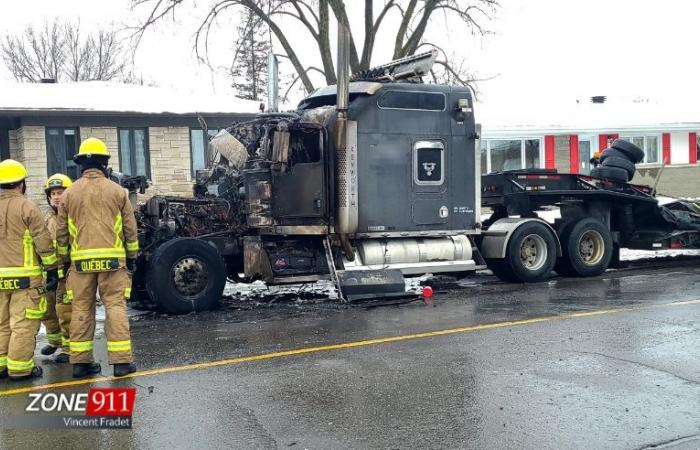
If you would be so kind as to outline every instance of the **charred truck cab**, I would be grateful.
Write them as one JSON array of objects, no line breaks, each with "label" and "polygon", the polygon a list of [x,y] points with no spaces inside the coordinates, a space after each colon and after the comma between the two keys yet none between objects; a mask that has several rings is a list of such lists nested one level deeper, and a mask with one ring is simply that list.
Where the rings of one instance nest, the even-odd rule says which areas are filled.
[{"label": "charred truck cab", "polygon": [[198,173],[194,199],[154,196],[139,212],[144,250],[137,277],[155,302],[170,313],[212,308],[221,296],[226,279],[260,279],[272,284],[334,280],[344,300],[405,294],[403,275],[472,271],[485,266],[473,242],[480,229],[480,160],[476,152],[477,134],[470,91],[464,87],[422,84],[421,79],[433,63],[434,52],[403,59],[354,76],[351,82],[340,70],[340,95],[336,86],[325,87],[303,100],[294,113],[262,113],[252,121],[235,124],[212,139],[213,168]]}]

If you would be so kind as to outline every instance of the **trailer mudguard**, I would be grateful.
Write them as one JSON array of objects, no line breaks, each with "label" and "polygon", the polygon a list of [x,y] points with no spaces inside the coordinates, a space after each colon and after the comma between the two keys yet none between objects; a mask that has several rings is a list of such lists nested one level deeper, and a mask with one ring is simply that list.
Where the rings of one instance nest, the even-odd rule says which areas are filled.
[{"label": "trailer mudguard", "polygon": [[528,222],[536,221],[544,224],[551,230],[552,234],[555,238],[557,249],[557,257],[562,256],[562,248],[557,233],[549,223],[539,218],[504,218],[498,220],[491,225],[488,230],[482,231],[482,242],[479,250],[484,258],[491,259],[501,259],[506,257],[507,246],[512,235],[519,227]]}]

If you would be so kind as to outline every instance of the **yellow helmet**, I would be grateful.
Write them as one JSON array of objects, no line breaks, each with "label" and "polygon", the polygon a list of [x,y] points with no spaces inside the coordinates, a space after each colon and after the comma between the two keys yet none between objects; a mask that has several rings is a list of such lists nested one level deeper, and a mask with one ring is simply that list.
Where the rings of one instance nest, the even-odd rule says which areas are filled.
[{"label": "yellow helmet", "polygon": [[110,154],[105,143],[101,140],[96,138],[91,137],[83,141],[79,147],[79,151],[76,157],[85,157],[89,158],[93,156],[101,156],[109,158]]},{"label": "yellow helmet", "polygon": [[66,189],[72,185],[72,180],[68,176],[61,174],[54,174],[46,181],[44,189],[47,194],[52,190],[50,189],[58,188],[62,188]]},{"label": "yellow helmet", "polygon": [[28,177],[28,173],[24,165],[17,161],[11,159],[7,159],[0,162],[0,185],[18,183]]}]

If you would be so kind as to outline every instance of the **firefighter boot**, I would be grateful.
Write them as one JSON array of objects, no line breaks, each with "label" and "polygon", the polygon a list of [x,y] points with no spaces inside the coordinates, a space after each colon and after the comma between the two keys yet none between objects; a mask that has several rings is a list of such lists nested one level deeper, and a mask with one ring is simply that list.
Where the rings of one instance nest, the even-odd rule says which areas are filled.
[{"label": "firefighter boot", "polygon": [[26,380],[34,378],[41,378],[43,375],[43,369],[40,367],[36,366],[31,369],[31,371],[28,375],[18,376],[9,376],[10,380],[15,381],[19,381]]},{"label": "firefighter boot", "polygon": [[54,354],[58,348],[58,347],[47,344],[41,349],[40,353],[43,355],[48,356]]},{"label": "firefighter boot", "polygon": [[114,377],[122,377],[137,371],[135,364],[131,363],[124,363],[120,364],[114,364]]},{"label": "firefighter boot", "polygon": [[70,355],[64,352],[61,352],[53,358],[53,362],[57,364],[61,364],[68,363],[70,359]]},{"label": "firefighter boot", "polygon": [[101,373],[101,365],[98,363],[77,363],[73,365],[73,378],[83,378],[92,375]]},{"label": "firefighter boot", "polygon": [[4,379],[8,377],[8,371],[6,368],[2,370],[0,370],[0,379]]}]

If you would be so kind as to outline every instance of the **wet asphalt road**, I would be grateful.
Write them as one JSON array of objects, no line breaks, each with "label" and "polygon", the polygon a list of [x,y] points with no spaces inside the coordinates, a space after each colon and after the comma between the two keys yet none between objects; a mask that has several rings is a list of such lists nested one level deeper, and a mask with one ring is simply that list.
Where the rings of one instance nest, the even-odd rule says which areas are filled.
[{"label": "wet asphalt road", "polygon": [[[700,299],[700,265],[695,261],[641,270],[623,270],[588,280],[558,279],[532,285],[503,284],[483,273],[437,289],[434,308],[417,303],[375,308],[341,307],[334,304],[282,304],[251,310],[230,302],[219,311],[182,317],[148,314],[134,319],[132,326],[137,359],[142,369],[170,367],[273,352],[471,326],[454,333],[296,355],[102,383],[98,386],[135,386],[138,390],[132,431],[36,430],[0,429],[0,448],[14,449],[31,448],[286,448],[297,449],[360,448],[700,448],[700,303],[679,303]],[[24,414],[27,393],[0,397],[0,420]],[[47,364],[41,384],[70,380],[70,368]],[[58,389],[54,392],[85,392],[90,385]],[[571,317],[567,314],[613,309],[608,313]],[[24,386],[2,381],[0,391]],[[549,319],[530,323],[502,323],[535,318]],[[479,324],[498,324],[491,328],[473,329]]]}]

